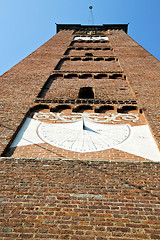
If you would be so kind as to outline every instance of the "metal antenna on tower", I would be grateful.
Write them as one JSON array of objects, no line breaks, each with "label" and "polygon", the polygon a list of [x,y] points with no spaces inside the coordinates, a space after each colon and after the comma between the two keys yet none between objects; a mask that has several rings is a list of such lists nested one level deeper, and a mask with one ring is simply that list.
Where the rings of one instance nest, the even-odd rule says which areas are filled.
[{"label": "metal antenna on tower", "polygon": [[93,6],[89,6],[90,12],[91,21],[89,17],[89,23],[90,21],[93,26],[94,24],[94,18],[92,8],[93,10]]}]

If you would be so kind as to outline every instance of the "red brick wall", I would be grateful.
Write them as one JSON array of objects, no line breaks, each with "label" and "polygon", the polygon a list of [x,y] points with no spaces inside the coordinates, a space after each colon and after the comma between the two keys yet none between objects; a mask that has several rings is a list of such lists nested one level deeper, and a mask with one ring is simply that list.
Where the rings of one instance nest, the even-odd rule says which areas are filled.
[{"label": "red brick wall", "polygon": [[23,119],[30,107],[30,106],[34,104],[34,100],[40,91],[46,81],[54,69],[58,62],[60,58],[64,53],[66,49],[69,45],[73,37],[72,34],[71,36],[72,31],[64,31],[59,33],[30,55],[0,77],[0,83],[1,81],[0,89],[1,93],[0,100],[0,135],[1,139],[0,148],[0,153],[2,153],[5,148]]},{"label": "red brick wall", "polygon": [[[108,41],[108,43],[104,42],[100,42],[96,44],[91,42],[90,42],[88,43],[87,43],[87,47],[96,47],[94,46],[99,47],[109,47],[112,45],[110,45]],[[86,43],[76,42],[76,41],[72,43],[72,46],[77,47],[79,47],[84,46],[85,48],[86,44]]]},{"label": "red brick wall", "polygon": [[123,100],[121,101],[128,100],[134,100],[134,97],[126,80],[122,79],[106,79],[108,78],[100,79],[89,78],[85,79],[80,79],[76,78],[72,79],[56,78],[47,93],[45,99],[64,99],[62,98],[69,99],[74,99],[78,98],[79,91],[81,87],[93,87],[95,91],[95,98],[103,100]]},{"label": "red brick wall", "polygon": [[61,71],[74,71],[78,72],[80,71],[84,72],[86,71],[97,72],[97,68],[99,72],[107,72],[111,71],[115,72],[122,71],[122,70],[118,62],[114,61],[92,61],[94,60],[88,61],[75,61],[65,60],[61,62],[63,63],[62,64],[60,68]]},{"label": "red brick wall", "polygon": [[160,191],[158,190],[160,165],[159,163],[132,163],[118,162],[114,163],[97,161],[88,162],[88,161],[32,160],[25,160],[5,159],[1,159],[1,173],[2,181],[0,187],[3,195],[0,199],[1,207],[1,215],[0,238],[7,240],[14,239],[18,240],[23,239],[63,239],[100,240],[104,239],[108,240],[155,239],[159,240],[160,232],[159,196]]},{"label": "red brick wall", "polygon": [[121,65],[136,96],[139,106],[144,109],[145,115],[147,119],[155,137],[160,145],[160,62],[126,34],[122,31],[113,31],[114,34],[110,35],[109,39],[111,44],[114,49],[115,53],[117,56]]},{"label": "red brick wall", "polygon": [[68,55],[71,56],[86,56],[84,55],[89,53],[94,55],[95,56],[112,56],[114,54],[113,51],[109,50],[96,50],[96,54],[94,49],[92,50],[84,50],[72,49],[70,50]]}]

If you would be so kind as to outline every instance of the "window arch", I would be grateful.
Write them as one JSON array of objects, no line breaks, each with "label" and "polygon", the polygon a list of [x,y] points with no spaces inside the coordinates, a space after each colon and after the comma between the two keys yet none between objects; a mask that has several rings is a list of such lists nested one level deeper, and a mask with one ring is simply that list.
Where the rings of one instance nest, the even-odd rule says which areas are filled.
[{"label": "window arch", "polygon": [[72,111],[75,112],[81,112],[90,111],[88,112],[93,111],[94,111],[92,106],[88,105],[81,105],[77,107]]},{"label": "window arch", "polygon": [[114,110],[114,106],[107,105],[109,106],[105,105],[103,106],[101,106],[98,110],[99,113],[105,113],[107,111],[111,111],[112,110],[113,111]]},{"label": "window arch", "polygon": [[93,77],[96,79],[107,79],[108,78],[107,74],[97,74],[97,75]]},{"label": "window arch", "polygon": [[83,74],[78,77],[81,79],[83,79],[92,78],[92,74]]},{"label": "window arch", "polygon": [[71,110],[71,107],[68,105],[59,105],[53,108],[51,108],[51,112],[61,112],[65,110]]},{"label": "window arch", "polygon": [[134,111],[138,111],[138,108],[135,106],[123,106],[122,108],[117,110],[117,112],[122,113],[128,113]]}]

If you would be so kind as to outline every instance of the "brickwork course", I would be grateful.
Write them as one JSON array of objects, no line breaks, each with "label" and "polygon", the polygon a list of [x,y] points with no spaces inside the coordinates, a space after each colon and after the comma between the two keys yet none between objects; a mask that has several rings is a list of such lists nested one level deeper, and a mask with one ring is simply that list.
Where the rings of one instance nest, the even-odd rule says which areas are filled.
[{"label": "brickwork course", "polygon": [[2,171],[1,196],[1,231],[0,235],[1,239],[99,239],[119,240],[126,239],[159,239],[160,227],[159,185],[159,171],[160,165],[153,163],[131,163],[119,162],[113,163],[105,161],[77,161],[43,160],[9,159],[3,158],[1,162]]},{"label": "brickwork course", "polygon": [[[160,62],[144,49],[129,36],[123,26],[117,25],[102,27],[97,33],[89,28],[87,33],[83,26],[65,25],[59,25],[57,34],[42,46],[0,77],[1,86],[0,107],[0,177],[1,181],[0,206],[1,213],[0,230],[0,239],[4,240],[15,239],[70,239],[121,240],[160,239],[160,203],[159,184],[160,178],[159,173],[160,163],[151,161],[146,157],[139,156],[135,154],[112,148],[101,151],[85,153],[71,151],[53,146],[47,143],[41,143],[12,147],[11,144],[27,118],[34,120],[35,114],[67,114],[68,118],[74,113],[99,113],[102,119],[105,114],[129,113],[138,116],[138,121],[127,120],[131,127],[147,125],[159,149],[160,148]],[[109,40],[89,41],[74,40],[75,36],[89,36],[106,36]],[[84,88],[88,88],[94,96],[85,99],[79,92]],[[40,119],[41,122],[58,123],[49,117],[48,119]],[[126,124],[126,120],[122,118],[121,124]],[[111,124],[119,124],[117,123],[112,121]],[[77,29],[82,31],[76,33]]]}]

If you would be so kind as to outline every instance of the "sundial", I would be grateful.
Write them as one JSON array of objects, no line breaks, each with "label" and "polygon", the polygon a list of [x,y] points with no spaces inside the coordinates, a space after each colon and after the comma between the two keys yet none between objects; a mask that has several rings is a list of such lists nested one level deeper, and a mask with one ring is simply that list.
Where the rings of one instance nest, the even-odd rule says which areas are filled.
[{"label": "sundial", "polygon": [[63,150],[69,152],[73,152],[85,154],[93,152],[107,151],[110,149],[115,149],[148,159],[154,161],[160,161],[160,153],[148,126],[140,117],[138,114],[130,113],[126,114],[116,113],[103,114],[99,113],[73,113],[67,114],[63,113],[43,112],[40,111],[35,113],[31,118],[27,118],[12,144],[10,148],[20,147],[30,145],[44,144],[45,148],[47,149],[49,145],[58,151]]},{"label": "sundial", "polygon": [[105,124],[96,123],[83,119],[79,120],[79,121],[71,123],[54,124],[48,123],[42,123],[38,128],[38,134],[41,139],[45,142],[57,147],[72,151],[79,152],[90,152],[101,151],[110,148],[123,142],[129,137],[130,133],[130,127],[126,124],[122,125],[118,124],[117,125]]}]

